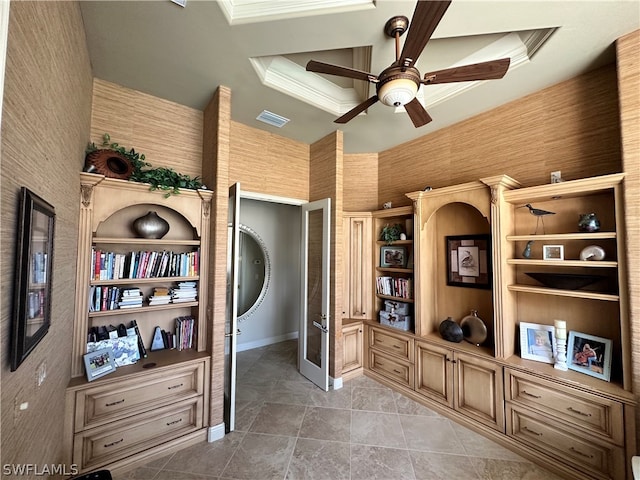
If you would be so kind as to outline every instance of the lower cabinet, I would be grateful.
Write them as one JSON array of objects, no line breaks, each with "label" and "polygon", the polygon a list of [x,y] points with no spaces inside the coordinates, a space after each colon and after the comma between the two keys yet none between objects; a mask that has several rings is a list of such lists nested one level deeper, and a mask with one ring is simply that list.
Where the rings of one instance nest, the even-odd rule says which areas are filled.
[{"label": "lower cabinet", "polygon": [[363,366],[363,321],[347,322],[343,324],[342,332],[343,344],[343,355],[342,374],[343,380],[348,380],[362,374]]},{"label": "lower cabinet", "polygon": [[413,389],[414,383],[414,346],[413,339],[387,331],[381,328],[369,327],[367,337],[367,365],[370,370],[402,386]]},{"label": "lower cabinet", "polygon": [[505,426],[503,402],[503,388],[502,367],[491,361],[475,356],[445,348],[441,346],[418,340],[416,344],[416,379],[415,390],[423,396],[452,408],[476,421],[502,432]]},{"label": "lower cabinet", "polygon": [[505,372],[507,427],[507,434],[525,445],[538,449],[586,474],[598,478],[625,478],[625,429],[623,405],[617,401],[547,381],[525,373],[512,370],[507,368]]},{"label": "lower cabinet", "polygon": [[130,375],[118,377],[119,371],[90,383],[75,378],[67,389],[66,409],[71,420],[65,442],[69,444],[71,463],[76,464],[81,473],[96,469],[126,467],[139,460],[138,456],[148,459],[155,453],[166,454],[197,439],[201,441],[206,438],[208,398],[209,357],[195,354],[193,360],[145,369],[141,364],[127,367],[141,370]]}]

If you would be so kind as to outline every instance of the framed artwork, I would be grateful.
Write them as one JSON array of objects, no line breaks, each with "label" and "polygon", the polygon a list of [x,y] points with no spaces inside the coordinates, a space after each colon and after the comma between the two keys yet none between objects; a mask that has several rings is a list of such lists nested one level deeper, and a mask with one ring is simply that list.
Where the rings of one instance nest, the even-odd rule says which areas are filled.
[{"label": "framed artwork", "polygon": [[492,285],[490,250],[491,242],[491,236],[487,234],[477,235],[445,236],[447,261],[447,285],[464,287],[490,289]]},{"label": "framed artwork", "polygon": [[564,260],[564,249],[563,245],[543,245],[543,260]]},{"label": "framed artwork", "polygon": [[13,315],[11,341],[11,371],[15,371],[47,333],[51,322],[51,296],[55,210],[53,206],[25,187],[22,187],[20,197],[15,265]]},{"label": "framed artwork", "polygon": [[568,368],[589,375],[599,378],[606,381],[610,381],[611,371],[612,347],[612,340],[574,331],[570,331],[568,336],[567,355],[567,360]]},{"label": "framed artwork", "polygon": [[551,364],[555,363],[553,347],[555,344],[555,328],[551,325],[546,325],[523,322],[520,322],[520,333],[521,355],[522,358]]},{"label": "framed artwork", "polygon": [[407,253],[405,247],[389,246],[383,246],[380,250],[380,267],[405,267],[407,263]]},{"label": "framed artwork", "polygon": [[88,382],[89,382],[115,371],[116,369],[113,350],[111,347],[108,347],[85,354],[83,358]]}]

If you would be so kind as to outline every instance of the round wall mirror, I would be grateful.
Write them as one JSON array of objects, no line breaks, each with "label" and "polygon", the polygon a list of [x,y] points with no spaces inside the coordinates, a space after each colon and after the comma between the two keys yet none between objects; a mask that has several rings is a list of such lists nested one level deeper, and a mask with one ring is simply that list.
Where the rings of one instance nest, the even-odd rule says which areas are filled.
[{"label": "round wall mirror", "polygon": [[238,275],[238,322],[244,321],[253,314],[265,298],[270,281],[271,267],[268,253],[265,244],[258,234],[248,226],[242,224],[238,227],[240,231],[239,242]]}]

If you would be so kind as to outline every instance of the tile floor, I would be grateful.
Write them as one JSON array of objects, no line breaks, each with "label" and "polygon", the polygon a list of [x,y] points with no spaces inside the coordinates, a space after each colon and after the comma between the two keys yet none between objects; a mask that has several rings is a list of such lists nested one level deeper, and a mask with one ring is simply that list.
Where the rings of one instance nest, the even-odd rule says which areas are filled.
[{"label": "tile floor", "polygon": [[420,479],[491,480],[556,480],[560,478],[491,441],[447,419],[419,404],[364,376],[345,382],[343,389],[323,392],[296,371],[297,341],[288,341],[238,353],[237,406],[236,430],[217,442],[198,444],[121,475],[115,476],[113,480],[220,480],[235,479],[268,480],[320,479],[331,480],[416,480]]}]

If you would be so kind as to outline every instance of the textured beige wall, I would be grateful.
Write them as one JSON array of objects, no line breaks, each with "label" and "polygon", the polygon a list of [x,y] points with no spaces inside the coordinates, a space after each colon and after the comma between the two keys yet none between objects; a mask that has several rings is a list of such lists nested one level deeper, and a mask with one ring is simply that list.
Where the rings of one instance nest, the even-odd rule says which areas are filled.
[{"label": "textured beige wall", "polygon": [[194,177],[202,175],[203,115],[201,111],[190,108],[108,82],[96,78],[94,84],[91,123],[91,141],[99,146],[102,142],[104,133],[108,133],[112,140],[128,150],[132,148],[137,152],[145,155],[145,160],[153,167],[164,167],[171,168],[180,173]]},{"label": "textured beige wall", "polygon": [[[618,67],[618,83],[620,102],[620,113],[623,169],[626,173],[624,191],[626,208],[625,212],[627,239],[627,258],[631,259],[628,269],[630,297],[630,310],[632,357],[632,369],[633,390],[638,398],[640,391],[640,263],[632,260],[640,257],[640,31],[636,31],[620,39],[617,43]],[[637,445],[640,445],[640,407],[636,411],[636,425]]]},{"label": "textured beige wall", "polygon": [[[3,108],[1,176],[1,332],[1,444],[1,463],[35,463],[40,465],[56,463],[63,461],[62,442],[65,390],[70,377],[70,369],[78,223],[79,173],[84,163],[84,151],[89,135],[92,88],[92,79],[82,20],[78,4],[74,2],[11,2]],[[11,328],[16,227],[19,189],[26,186],[52,204],[56,208],[51,328],[42,341],[15,372],[9,372],[8,349]],[[35,372],[40,362],[46,362],[47,378],[39,388],[35,383]],[[29,408],[16,418],[13,413],[15,399],[29,402]]]},{"label": "textured beige wall", "polygon": [[344,154],[343,179],[343,205],[344,211],[369,211],[381,209],[383,206],[378,204],[378,153],[366,153],[364,154]]},{"label": "textured beige wall", "polygon": [[[403,193],[420,190],[426,186],[439,187],[467,182],[494,175],[507,174],[526,186],[549,183],[550,171],[561,170],[563,178],[569,180],[621,171],[618,106],[615,65],[610,65],[543,90],[442,130],[380,153],[378,174],[380,179],[378,203],[393,201],[394,205],[411,204]],[[398,175],[403,171],[411,174]]]}]

